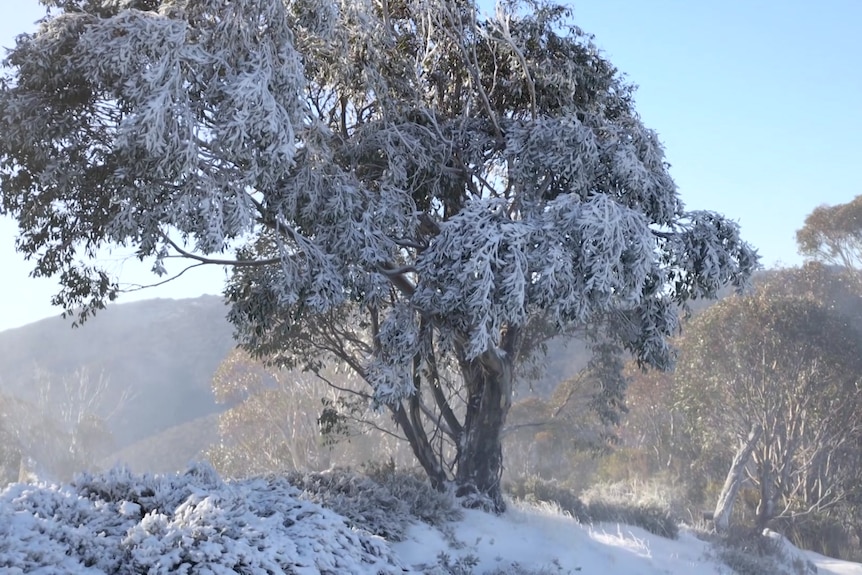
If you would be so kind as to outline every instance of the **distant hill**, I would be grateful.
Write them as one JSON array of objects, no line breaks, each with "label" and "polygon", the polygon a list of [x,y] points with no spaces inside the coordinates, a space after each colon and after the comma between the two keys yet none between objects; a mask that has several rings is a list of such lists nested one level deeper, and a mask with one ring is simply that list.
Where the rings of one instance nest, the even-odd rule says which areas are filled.
[{"label": "distant hill", "polygon": [[202,460],[206,450],[218,441],[218,413],[213,413],[175,426],[138,441],[111,455],[102,462],[102,467],[109,468],[120,463],[137,473],[170,473],[185,470],[192,461]]},{"label": "distant hill", "polygon": [[126,387],[131,390],[134,399],[124,404],[111,424],[117,446],[121,448],[158,432],[221,410],[215,402],[210,389],[211,378],[217,366],[234,344],[231,327],[225,318],[226,308],[218,296],[203,296],[199,298],[182,300],[158,299],[109,306],[79,328],[71,329],[71,321],[51,318],[0,333],[0,392],[29,400],[33,399],[33,373],[36,368],[44,369],[57,377],[72,374],[76,369],[87,368],[93,376],[103,372],[109,381],[108,401],[118,401]]}]

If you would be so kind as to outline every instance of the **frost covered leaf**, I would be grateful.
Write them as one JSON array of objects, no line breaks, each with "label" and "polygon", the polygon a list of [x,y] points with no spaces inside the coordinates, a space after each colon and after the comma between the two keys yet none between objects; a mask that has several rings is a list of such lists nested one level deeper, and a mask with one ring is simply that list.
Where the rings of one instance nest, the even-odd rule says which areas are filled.
[{"label": "frost covered leaf", "polygon": [[[387,350],[377,356],[374,379],[387,389],[397,389],[395,371],[414,350],[418,321],[430,320],[445,340],[461,342],[469,359],[499,345],[501,332],[547,311],[560,324],[588,322],[595,313],[636,308],[644,297],[690,298],[712,295],[724,283],[740,284],[755,264],[754,254],[739,238],[735,226],[710,213],[685,214],[655,134],[643,126],[632,108],[631,90],[577,29],[565,28],[564,12],[548,5],[482,19],[468,1],[414,0],[398,5],[317,0],[304,2],[178,0],[171,2],[84,5],[48,17],[37,34],[22,37],[6,61],[13,71],[0,92],[3,210],[22,221],[19,249],[37,257],[37,274],[51,275],[73,267],[76,257],[114,243],[135,245],[141,258],[155,257],[154,272],[166,273],[165,258],[176,253],[198,257],[231,250],[244,240],[228,295],[236,304],[232,318],[249,345],[264,345],[272,327],[355,302],[382,314]],[[114,294],[115,285],[73,274],[56,302],[70,306]],[[263,320],[263,308],[283,319]]]}]

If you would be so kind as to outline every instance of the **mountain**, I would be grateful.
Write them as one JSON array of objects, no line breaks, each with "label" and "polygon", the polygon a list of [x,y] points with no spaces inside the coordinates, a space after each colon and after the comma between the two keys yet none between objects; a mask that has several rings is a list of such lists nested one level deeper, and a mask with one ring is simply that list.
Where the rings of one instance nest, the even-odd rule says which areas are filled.
[{"label": "mountain", "polygon": [[[85,369],[92,378],[103,375],[108,384],[101,402],[104,407],[118,408],[109,423],[118,449],[179,424],[220,411],[223,407],[216,404],[210,389],[212,374],[233,345],[232,328],[225,319],[226,309],[221,299],[215,295],[183,300],[156,299],[110,306],[74,330],[71,321],[51,318],[0,333],[0,393],[32,401],[37,399],[36,371],[43,370],[54,381],[73,376],[76,370]],[[58,386],[50,400],[57,402],[65,401]],[[122,402],[123,394],[132,398]]]}]

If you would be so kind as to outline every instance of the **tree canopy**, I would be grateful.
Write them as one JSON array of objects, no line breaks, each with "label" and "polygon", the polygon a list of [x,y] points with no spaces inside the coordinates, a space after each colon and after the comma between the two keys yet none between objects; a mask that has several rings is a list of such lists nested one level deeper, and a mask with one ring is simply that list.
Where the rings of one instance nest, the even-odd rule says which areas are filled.
[{"label": "tree canopy", "polygon": [[[604,337],[649,365],[669,365],[667,337],[677,329],[677,307],[692,298],[713,296],[723,284],[743,285],[756,265],[756,252],[740,239],[737,225],[712,212],[684,210],[656,134],[643,125],[634,108],[633,89],[569,18],[568,9],[543,2],[506,2],[486,17],[468,0],[232,0],[42,0],[52,11],[34,34],[20,36],[5,61],[10,70],[0,85],[0,209],[20,222],[19,250],[34,260],[34,275],[59,276],[62,288],[54,303],[86,315],[117,296],[118,284],[92,260],[106,246],[132,246],[163,275],[174,256],[203,264],[231,266],[234,272],[225,291],[238,338],[250,350],[280,364],[317,370],[335,357],[368,381],[374,403],[389,408],[434,483],[456,482],[500,506],[500,434],[511,400],[512,375],[534,321],[566,329],[598,324]],[[446,461],[429,443],[439,430],[455,453]]]},{"label": "tree canopy", "polygon": [[808,258],[828,264],[839,265],[852,269],[859,270],[862,265],[862,196],[858,196],[849,202],[832,206],[821,205],[806,217],[803,228],[797,231],[796,238],[800,253]]}]

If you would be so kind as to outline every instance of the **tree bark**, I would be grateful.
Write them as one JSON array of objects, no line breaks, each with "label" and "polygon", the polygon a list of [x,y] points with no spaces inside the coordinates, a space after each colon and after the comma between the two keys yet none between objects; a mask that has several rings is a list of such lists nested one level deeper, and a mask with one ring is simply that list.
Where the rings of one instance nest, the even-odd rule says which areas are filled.
[{"label": "tree bark", "polygon": [[503,513],[506,507],[502,492],[501,480],[503,468],[502,447],[502,432],[511,404],[511,394],[513,378],[512,354],[502,354],[493,349],[475,360],[462,362],[461,368],[468,393],[468,399],[462,443],[459,447],[459,459],[456,473],[457,495],[464,498],[463,502],[466,506],[487,508],[497,513]]},{"label": "tree bark", "polygon": [[756,509],[756,524],[758,531],[762,531],[775,515],[775,507],[778,494],[775,484],[775,471],[771,460],[767,459],[762,464],[762,468],[760,474],[760,500]]},{"label": "tree bark", "polygon": [[729,525],[730,517],[735,500],[742,483],[744,470],[756,445],[763,433],[763,428],[756,424],[752,429],[745,443],[740,448],[733,460],[717,502],[713,516],[716,531],[720,533],[725,532]]}]

